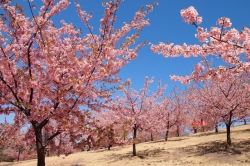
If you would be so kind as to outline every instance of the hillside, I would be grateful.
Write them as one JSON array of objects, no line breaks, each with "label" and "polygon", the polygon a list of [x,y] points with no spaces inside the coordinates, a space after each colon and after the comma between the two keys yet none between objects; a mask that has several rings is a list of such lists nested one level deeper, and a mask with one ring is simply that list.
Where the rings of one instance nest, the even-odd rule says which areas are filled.
[{"label": "hillside", "polygon": [[[101,150],[72,154],[66,157],[63,156],[59,157],[46,157],[46,166],[70,166],[74,165],[81,166],[102,166],[109,165],[107,166],[137,165],[177,165],[211,165],[222,166],[232,165],[243,166],[250,165],[250,125],[243,125],[245,126],[232,127],[232,134],[231,134],[233,145],[229,150],[225,150],[225,145],[226,135],[225,130],[222,130],[217,134],[213,132],[199,133],[188,136],[171,138],[166,142],[162,140],[158,141],[142,143],[137,145],[137,152],[138,156],[132,158],[132,146],[121,147],[117,147],[110,150]],[[5,163],[9,166],[32,166],[36,165],[36,159],[17,163]]]}]

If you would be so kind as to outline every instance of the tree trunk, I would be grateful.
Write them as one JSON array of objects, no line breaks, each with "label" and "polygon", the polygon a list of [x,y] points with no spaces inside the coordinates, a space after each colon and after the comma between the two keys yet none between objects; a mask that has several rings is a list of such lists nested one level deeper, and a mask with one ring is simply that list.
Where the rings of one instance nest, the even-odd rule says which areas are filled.
[{"label": "tree trunk", "polygon": [[246,118],[242,119],[244,120],[244,125],[247,125]]},{"label": "tree trunk", "polygon": [[230,147],[231,143],[230,130],[231,125],[230,124],[230,123],[226,125],[227,133],[227,145],[229,145]]},{"label": "tree trunk", "polygon": [[110,150],[111,146],[112,145],[108,145],[108,150]]},{"label": "tree trunk", "polygon": [[233,113],[232,112],[233,110],[229,112],[229,119],[228,123],[226,123],[227,137],[227,144],[226,148],[229,146],[231,146],[231,140],[230,131],[231,127],[230,129],[232,122],[232,117]]},{"label": "tree trunk", "polygon": [[133,145],[133,156],[136,156],[136,146],[134,142]]},{"label": "tree trunk", "polygon": [[181,136],[180,135],[179,126],[177,126],[177,137]]},{"label": "tree trunk", "polygon": [[[165,137],[165,141],[167,141],[170,127],[170,122],[168,119],[167,127],[167,129]],[[169,120],[169,112],[168,114],[168,118]]]},{"label": "tree trunk", "polygon": [[204,130],[204,122],[202,118],[200,123],[201,127],[201,132],[204,132],[205,128]]},{"label": "tree trunk", "polygon": [[153,134],[151,132],[151,141],[153,141]]},{"label": "tree trunk", "polygon": [[137,127],[135,123],[133,129],[134,130],[133,137],[133,156],[136,156],[136,146],[135,142],[137,131]]},{"label": "tree trunk", "polygon": [[19,146],[18,153],[18,162],[20,160],[20,156],[21,150]]},{"label": "tree trunk", "polygon": [[61,145],[61,141],[62,137],[60,133],[60,138],[58,148],[57,154],[58,158],[60,155]]},{"label": "tree trunk", "polygon": [[42,129],[40,128],[34,127],[33,125],[33,127],[35,131],[36,140],[37,154],[37,166],[45,166],[45,146],[43,145],[42,136]]},{"label": "tree trunk", "polygon": [[165,141],[169,140],[168,139],[169,129],[166,130]]},{"label": "tree trunk", "polygon": [[215,133],[218,133],[218,125],[215,125]]}]

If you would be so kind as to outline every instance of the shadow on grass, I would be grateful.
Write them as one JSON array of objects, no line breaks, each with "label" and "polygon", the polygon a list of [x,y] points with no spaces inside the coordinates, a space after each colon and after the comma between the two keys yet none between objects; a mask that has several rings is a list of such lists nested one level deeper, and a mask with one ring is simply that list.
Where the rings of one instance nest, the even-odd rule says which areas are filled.
[{"label": "shadow on grass", "polygon": [[243,141],[237,140],[231,140],[234,141],[230,147],[229,148],[225,142],[226,141],[215,141],[207,143],[203,143],[203,144],[189,146],[184,148],[180,148],[179,150],[181,150],[187,153],[192,154],[195,156],[200,156],[211,153],[221,153],[235,155],[239,155],[245,152],[249,152],[250,150],[250,140],[241,140]]},{"label": "shadow on grass", "polygon": [[115,153],[105,156],[113,161],[110,162],[113,162],[123,160],[129,160],[135,158],[145,159],[148,158],[153,158],[161,156],[162,152],[167,153],[169,152],[166,152],[164,148],[157,148],[155,149],[150,149],[142,150],[137,152],[137,156],[133,156],[132,153],[132,151],[128,153],[124,154],[113,154]]},{"label": "shadow on grass", "polygon": [[171,142],[180,141],[188,139],[189,138],[181,138],[175,139],[177,138],[173,139],[170,139],[166,141],[164,139],[164,142]]},{"label": "shadow on grass", "polygon": [[195,134],[189,136],[191,137],[200,137],[213,135],[217,135],[227,133],[223,131],[221,131],[217,133],[213,132],[203,132],[205,133],[201,132],[203,133],[199,133]]},{"label": "shadow on grass", "polygon": [[95,150],[89,151],[91,152],[98,153],[109,152],[113,152],[118,151],[126,147],[127,146],[113,146],[115,147],[111,147],[109,151],[108,148],[102,148]]},{"label": "shadow on grass", "polygon": [[[221,129],[218,133],[214,132],[204,132],[203,134],[203,132],[192,135],[189,136],[191,137],[199,137],[213,135],[226,134],[226,130],[222,130],[221,132]],[[231,134],[234,133],[235,134],[245,132],[250,132],[250,129],[243,129],[239,130],[239,129],[235,131],[233,130],[231,130]],[[230,128],[233,129],[233,127]]]},{"label": "shadow on grass", "polygon": [[161,143],[172,142],[185,140],[190,138],[185,137],[187,138],[179,137],[177,138],[168,138],[168,139],[166,142],[165,139],[157,140],[156,141],[142,142],[143,143],[148,144]]}]

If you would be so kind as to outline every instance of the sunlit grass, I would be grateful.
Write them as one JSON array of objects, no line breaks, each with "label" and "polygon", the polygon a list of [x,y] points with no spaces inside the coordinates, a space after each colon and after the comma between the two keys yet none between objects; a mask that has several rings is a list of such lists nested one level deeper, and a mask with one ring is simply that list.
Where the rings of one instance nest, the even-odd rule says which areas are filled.
[{"label": "sunlit grass", "polygon": [[[46,165],[51,166],[72,166],[78,164],[78,166],[95,166],[136,165],[175,165],[210,165],[225,166],[234,165],[241,166],[250,165],[250,125],[245,125],[243,126],[233,127],[231,136],[232,140],[232,144],[231,148],[225,148],[226,135],[225,130],[222,130],[217,134],[213,132],[199,133],[188,136],[171,138],[166,142],[163,140],[157,140],[159,141],[141,143],[137,145],[137,156],[133,157],[132,154],[132,146],[116,147],[110,150],[111,151],[101,149],[97,151],[83,152],[72,154],[66,157],[65,156],[55,157],[56,156],[46,158]],[[36,165],[36,160],[30,160],[17,163],[8,163],[8,165],[23,166],[32,166]]]}]

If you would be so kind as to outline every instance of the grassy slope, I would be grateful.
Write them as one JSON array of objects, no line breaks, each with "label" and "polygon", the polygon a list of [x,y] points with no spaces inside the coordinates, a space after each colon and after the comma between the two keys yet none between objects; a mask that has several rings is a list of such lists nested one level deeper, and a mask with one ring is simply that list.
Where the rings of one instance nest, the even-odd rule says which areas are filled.
[{"label": "grassy slope", "polygon": [[[63,156],[59,157],[46,157],[46,166],[71,166],[75,164],[78,164],[82,166],[93,166],[132,165],[173,165],[213,165],[222,166],[232,165],[243,166],[250,165],[250,125],[243,125],[245,126],[232,127],[232,132],[231,136],[232,140],[232,146],[229,150],[225,150],[225,145],[226,135],[225,130],[221,130],[217,135],[213,132],[199,133],[184,137],[171,138],[166,142],[162,140],[158,141],[142,143],[137,145],[138,156],[134,157],[131,156],[132,152],[132,146],[120,147],[114,148],[109,151],[103,150],[88,152],[83,152],[70,155],[66,157]],[[36,159],[17,163],[10,163],[7,165],[22,166],[32,166],[36,165]]]}]

